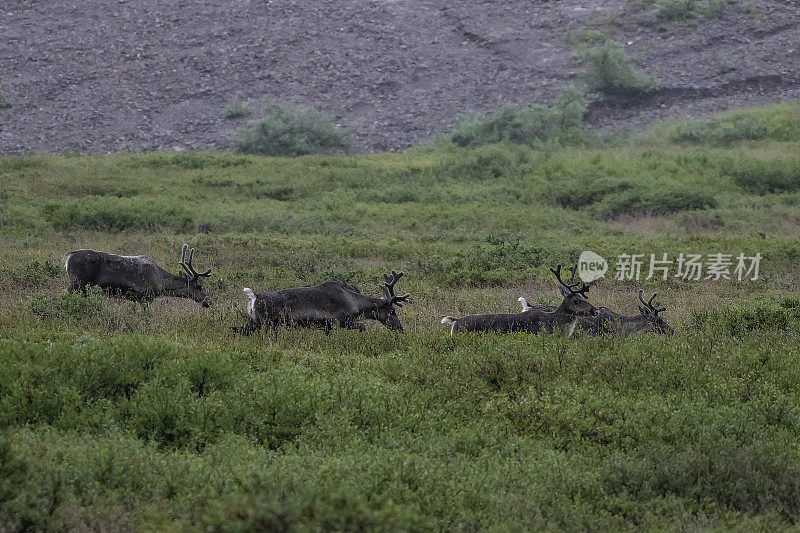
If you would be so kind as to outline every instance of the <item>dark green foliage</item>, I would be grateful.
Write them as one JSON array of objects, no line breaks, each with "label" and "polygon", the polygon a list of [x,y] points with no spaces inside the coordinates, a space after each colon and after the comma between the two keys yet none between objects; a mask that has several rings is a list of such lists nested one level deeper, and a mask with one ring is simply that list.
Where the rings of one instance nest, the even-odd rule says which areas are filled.
[{"label": "dark green foliage", "polygon": [[238,131],[234,143],[234,149],[239,152],[272,156],[295,156],[338,151],[346,147],[348,140],[347,134],[336,126],[329,116],[317,110],[297,108],[272,100],[265,100],[262,118]]},{"label": "dark green foliage", "polygon": [[759,108],[731,111],[709,119],[693,119],[680,122],[670,128],[669,137],[676,142],[703,143],[723,146],[742,141],[757,140],[794,141],[800,139],[800,106],[796,103],[782,103]]},{"label": "dark green foliage", "polygon": [[[761,516],[775,527],[798,520],[800,458],[791,443],[800,427],[800,412],[791,394],[798,351],[780,340],[751,329],[736,341],[717,336],[712,349],[705,337],[573,340],[545,338],[478,336],[455,339],[424,330],[401,340],[387,332],[291,335],[273,347],[264,339],[222,341],[222,349],[129,335],[98,339],[87,335],[68,341],[0,341],[0,422],[7,432],[0,445],[0,493],[14,517],[41,529],[59,524],[73,528],[88,520],[153,523],[147,505],[169,509],[170,521],[214,527],[441,528],[470,523],[473,528],[622,527],[631,522],[657,527],[706,516],[707,525],[728,525]],[[796,299],[779,303],[800,310]]]},{"label": "dark green foliage", "polygon": [[715,334],[741,336],[753,331],[770,331],[774,332],[787,331],[797,328],[800,323],[800,301],[796,299],[785,299],[777,304],[749,306],[735,305],[725,306],[717,309],[693,311],[691,318],[691,325],[699,330],[708,330]]},{"label": "dark green foliage", "polygon": [[229,119],[248,117],[253,112],[247,104],[247,103],[238,98],[234,98],[225,104],[220,111],[220,117],[224,119]]},{"label": "dark green foliage", "polygon": [[654,190],[639,186],[634,190],[625,190],[606,196],[594,205],[595,212],[605,217],[623,214],[667,214],[681,211],[702,210],[717,207],[717,201],[712,193],[700,187],[666,187],[660,190]]},{"label": "dark green foliage", "polygon": [[20,265],[16,268],[9,268],[9,265],[0,264],[0,277],[16,284],[32,287],[36,287],[53,278],[61,276],[64,271],[63,265],[49,260],[35,259]]},{"label": "dark green foliage", "polygon": [[706,18],[716,18],[721,17],[726,10],[732,5],[736,3],[736,0],[657,0],[653,2],[648,10],[649,15],[658,20],[668,22],[685,22],[697,19]]},{"label": "dark green foliage", "polygon": [[152,168],[173,167],[184,169],[224,168],[244,166],[253,162],[245,156],[239,156],[227,154],[202,151],[200,152],[160,152],[149,154],[145,157],[137,156],[132,156],[129,161],[130,166],[135,167],[143,166]]},{"label": "dark green foliage", "polygon": [[760,194],[792,192],[800,190],[800,159],[780,159],[776,158],[766,160],[751,158],[743,158],[725,162],[721,167],[723,174],[731,177],[733,183],[749,193]]},{"label": "dark green foliage", "polygon": [[136,229],[171,229],[175,231],[184,231],[194,226],[192,215],[188,209],[168,199],[117,198],[117,197],[90,195],[80,200],[64,201],[57,203],[49,203],[43,207],[43,216],[56,230],[81,229],[91,229],[117,231]]},{"label": "dark green foliage", "polygon": [[591,91],[596,91],[607,96],[615,96],[624,97],[647,91],[655,88],[656,84],[654,77],[637,72],[621,44],[608,39],[604,44],[581,49],[578,54],[579,59],[586,64],[586,70],[581,77]]},{"label": "dark green foliage", "polygon": [[447,138],[459,146],[478,146],[506,141],[531,146],[538,146],[544,143],[553,143],[564,146],[586,144],[594,138],[590,133],[582,128],[583,116],[586,110],[585,91],[570,85],[556,99],[551,106],[535,105],[525,107],[512,105],[507,105],[497,112],[488,115],[479,113],[467,115],[458,118]]},{"label": "dark green foliage", "polygon": [[471,287],[499,285],[511,280],[518,281],[524,279],[544,264],[553,264],[580,252],[575,248],[543,244],[538,246],[520,241],[513,241],[479,245],[453,258],[446,259],[438,256],[428,257],[419,264],[423,271],[445,273],[444,280],[450,286]]}]

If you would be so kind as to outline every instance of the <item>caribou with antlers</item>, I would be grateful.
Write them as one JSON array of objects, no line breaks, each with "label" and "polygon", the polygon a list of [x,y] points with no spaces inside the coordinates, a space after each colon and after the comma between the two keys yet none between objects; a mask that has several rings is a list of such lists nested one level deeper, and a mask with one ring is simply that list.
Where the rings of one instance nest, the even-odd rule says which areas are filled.
[{"label": "caribou with antlers", "polygon": [[[658,314],[665,311],[667,307],[660,307],[661,303],[654,300],[657,294],[653,294],[647,303],[643,298],[643,290],[640,289],[638,293],[639,300],[643,305],[638,307],[639,315],[625,316],[621,315],[606,307],[598,307],[598,315],[593,317],[580,317],[571,329],[570,336],[576,336],[582,333],[592,335],[614,334],[620,337],[630,337],[642,333],[673,334],[674,330]],[[523,312],[540,309],[545,309],[553,306],[530,306],[524,297],[518,298],[522,306]]]},{"label": "caribou with antlers", "polygon": [[87,249],[68,252],[64,257],[64,263],[69,279],[69,290],[86,292],[88,286],[97,285],[110,296],[126,298],[140,303],[145,307],[158,296],[169,296],[192,299],[199,302],[205,307],[210,307],[210,302],[201,285],[200,278],[210,276],[211,269],[199,274],[193,267],[194,247],[190,251],[188,261],[186,259],[188,244],[184,244],[181,250],[181,258],[178,264],[185,270],[176,274],[169,273],[146,256],[123,256]]},{"label": "caribou with antlers", "polygon": [[573,284],[575,267],[569,268],[573,273],[570,283],[565,283],[561,278],[561,264],[555,269],[550,269],[560,283],[560,291],[564,299],[559,306],[551,310],[533,309],[514,314],[492,314],[470,315],[458,319],[448,316],[443,318],[441,323],[451,325],[451,335],[458,332],[495,332],[499,333],[520,332],[536,334],[543,330],[551,333],[568,326],[572,329],[577,318],[583,316],[594,316],[598,313],[597,309],[588,302],[588,290],[592,284],[578,282]]},{"label": "caribou with antlers", "polygon": [[384,274],[383,297],[377,298],[364,295],[356,288],[340,280],[329,281],[315,287],[299,288],[265,292],[257,295],[249,288],[242,289],[249,298],[247,310],[248,319],[246,325],[239,331],[246,336],[263,327],[274,330],[276,335],[278,327],[307,327],[323,329],[327,334],[335,324],[344,328],[364,330],[363,319],[379,321],[390,330],[403,332],[403,328],[397,315],[395,307],[400,307],[408,301],[409,295],[395,296],[394,286],[404,273],[392,271],[391,275]]},{"label": "caribou with antlers", "polygon": [[643,290],[639,289],[638,298],[642,305],[638,306],[639,315],[623,316],[608,310],[601,312],[599,316],[587,319],[583,317],[576,323],[575,333],[584,332],[591,335],[608,334],[614,334],[620,337],[631,337],[643,333],[651,333],[671,335],[675,332],[658,313],[665,311],[667,307],[662,307],[660,302],[654,300],[657,294],[653,294],[647,302],[643,300]]}]

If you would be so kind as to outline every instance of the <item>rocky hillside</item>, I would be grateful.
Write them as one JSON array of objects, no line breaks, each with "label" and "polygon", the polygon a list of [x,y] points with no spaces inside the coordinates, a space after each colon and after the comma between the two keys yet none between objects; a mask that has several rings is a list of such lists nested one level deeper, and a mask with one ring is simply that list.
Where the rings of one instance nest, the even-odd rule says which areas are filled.
[{"label": "rocky hillside", "polygon": [[[433,2],[428,0],[238,0],[230,2],[157,0],[71,1],[5,0],[0,10],[0,84],[10,107],[0,109],[0,155],[69,152],[102,153],[134,150],[228,148],[231,132],[248,119],[222,119],[218,112],[227,101],[238,96],[255,107],[263,95],[324,109],[354,133],[354,151],[397,150],[428,139],[447,128],[457,114],[467,110],[492,110],[504,102],[527,103],[547,101],[580,72],[574,47],[587,28],[624,44],[633,62],[659,79],[659,88],[639,98],[594,103],[586,121],[604,130],[641,127],[660,118],[691,115],[800,97],[800,7],[795,0],[658,0],[559,1],[507,0]],[[702,7],[691,20],[676,20],[670,11],[657,12],[657,7],[671,9]]]}]

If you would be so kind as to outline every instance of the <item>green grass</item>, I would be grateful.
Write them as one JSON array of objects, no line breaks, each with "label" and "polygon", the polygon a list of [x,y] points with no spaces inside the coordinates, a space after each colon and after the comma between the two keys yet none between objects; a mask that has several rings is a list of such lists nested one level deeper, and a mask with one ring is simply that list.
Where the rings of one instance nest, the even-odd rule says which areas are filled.
[{"label": "green grass", "polygon": [[570,85],[555,99],[551,106],[539,105],[523,106],[507,105],[495,113],[487,114],[474,113],[461,116],[456,121],[451,132],[444,138],[460,146],[479,146],[507,141],[513,143],[536,147],[547,144],[564,146],[588,144],[596,141],[596,137],[583,128],[583,118],[586,111],[586,98],[584,90]]},{"label": "green grass", "polygon": [[734,0],[652,0],[643,3],[647,10],[648,15],[657,20],[665,22],[686,22],[721,17],[727,11],[736,6],[738,2]]},{"label": "green grass", "polygon": [[252,111],[248,104],[244,101],[238,98],[233,98],[227,102],[220,110],[220,117],[224,119],[231,119],[247,117],[251,115]]},{"label": "green grass", "polygon": [[612,40],[607,40],[602,44],[590,46],[586,45],[579,48],[577,56],[586,66],[581,76],[582,80],[590,90],[611,97],[627,97],[654,89],[658,85],[655,77],[641,72],[634,66],[622,45]]},{"label": "green grass", "polygon": [[687,120],[673,124],[669,130],[670,139],[675,142],[705,144],[721,146],[728,146],[734,143],[749,140],[800,141],[800,106],[795,102],[750,109],[732,111],[709,119]]},{"label": "green grass", "polygon": [[[673,135],[675,124],[665,124],[623,146],[604,148],[543,143],[534,148],[508,142],[471,147],[446,143],[396,154],[278,158],[212,152],[132,154],[105,157],[47,156],[0,158],[0,528],[46,530],[98,529],[213,530],[498,530],[787,529],[800,521],[800,373],[800,315],[795,282],[800,272],[796,138],[765,133],[719,143],[707,136],[688,141]],[[761,277],[757,282],[604,281],[590,292],[591,301],[630,314],[636,311],[636,291],[656,292],[677,335],[628,339],[474,335],[450,338],[441,316],[517,310],[519,295],[532,302],[555,303],[559,300],[548,266],[573,263],[585,248],[611,259],[622,253],[761,253]],[[313,284],[338,276],[375,295],[382,272],[405,270],[399,289],[413,298],[400,312],[404,335],[371,326],[366,332],[297,330],[243,338],[230,333],[245,320],[243,285],[258,291]],[[87,247],[125,254],[146,254],[173,272],[184,241],[196,247],[195,264],[214,271],[205,285],[215,304],[207,310],[190,301],[161,298],[146,309],[90,291],[87,297],[64,293],[63,252]],[[748,112],[764,124],[797,124],[795,103]]]},{"label": "green grass", "polygon": [[273,156],[294,156],[341,151],[348,145],[348,134],[337,126],[331,117],[324,113],[314,109],[297,107],[271,99],[264,99],[261,118],[239,129],[236,133],[233,145],[235,152]]}]

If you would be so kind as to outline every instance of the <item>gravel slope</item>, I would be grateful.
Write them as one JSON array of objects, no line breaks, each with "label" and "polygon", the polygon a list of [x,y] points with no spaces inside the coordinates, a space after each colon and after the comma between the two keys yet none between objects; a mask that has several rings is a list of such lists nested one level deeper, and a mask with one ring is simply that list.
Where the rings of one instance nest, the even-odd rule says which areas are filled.
[{"label": "gravel slope", "polygon": [[796,1],[751,1],[746,9],[730,9],[721,17],[692,26],[652,24],[631,2],[618,0],[593,2],[500,0],[488,1],[336,0],[235,0],[230,2],[146,0],[47,0],[5,0],[0,7],[0,83],[12,107],[0,110],[0,154],[80,152],[107,153],[132,150],[228,148],[231,132],[246,120],[223,120],[217,115],[225,102],[236,95],[255,104],[265,95],[324,109],[354,132],[354,151],[365,152],[401,149],[444,131],[458,113],[469,109],[490,110],[505,102],[525,103],[548,100],[580,70],[565,37],[594,26],[625,44],[637,64],[658,76],[662,89],[635,101],[595,104],[586,120],[604,130],[641,127],[654,120],[800,97],[800,7]]}]

